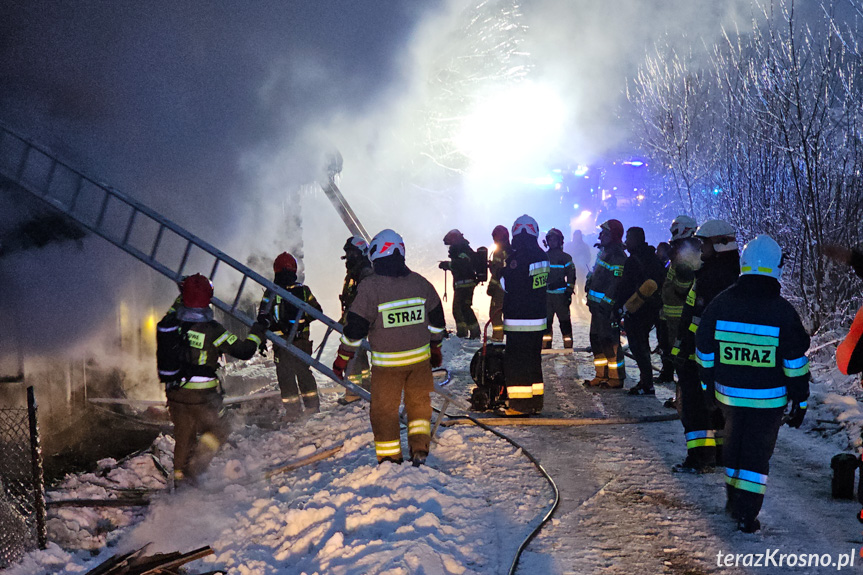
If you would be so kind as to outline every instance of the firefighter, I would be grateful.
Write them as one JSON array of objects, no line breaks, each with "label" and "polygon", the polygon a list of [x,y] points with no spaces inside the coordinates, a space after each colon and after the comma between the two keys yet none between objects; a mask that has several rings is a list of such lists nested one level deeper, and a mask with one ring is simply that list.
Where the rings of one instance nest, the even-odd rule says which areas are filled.
[{"label": "firefighter", "polygon": [[553,323],[555,315],[557,316],[565,350],[571,349],[573,345],[570,306],[575,285],[576,275],[574,264],[571,256],[563,251],[564,237],[562,231],[552,227],[547,233],[544,241],[548,250],[546,254],[550,268],[547,289],[547,326],[543,338],[543,349],[551,349],[553,336]]},{"label": "firefighter", "polygon": [[472,308],[474,290],[477,284],[474,263],[474,252],[470,247],[468,241],[458,229],[452,229],[444,236],[443,243],[449,247],[449,260],[439,263],[440,270],[451,271],[453,280],[453,288],[454,292],[452,309],[454,318],[456,322],[456,335],[461,338],[476,339],[480,338],[480,331],[477,319]]},{"label": "firefighter", "polygon": [[[304,406],[308,413],[316,413],[321,410],[316,381],[308,365],[285,349],[277,346],[274,353],[277,376],[285,418],[289,420],[302,416]],[[266,293],[260,305],[259,319],[270,322],[273,332],[288,340],[292,332],[295,336],[290,343],[307,354],[311,355],[313,346],[310,336],[310,323],[314,318],[305,313],[301,313],[293,304],[277,295],[271,303],[270,299],[271,295]],[[297,261],[291,253],[283,252],[274,261],[274,283],[317,310],[323,310],[308,287],[297,280]]]},{"label": "firefighter", "polygon": [[640,375],[638,384],[627,392],[631,395],[655,395],[649,338],[651,329],[657,324],[660,304],[658,288],[664,280],[665,268],[657,256],[653,247],[646,242],[644,229],[639,227],[632,227],[627,230],[624,245],[629,254],[623,269],[623,273],[614,299],[623,321],[632,354],[638,366]]},{"label": "firefighter", "polygon": [[[339,297],[341,305],[341,312],[340,323],[346,326],[347,318],[347,312],[356,295],[360,282],[374,273],[371,263],[368,258],[368,245],[364,238],[357,234],[347,239],[343,248],[345,253],[342,257],[345,261],[346,272],[342,292]],[[368,390],[370,375],[370,370],[367,353],[363,350],[358,350],[347,377],[354,384]],[[338,404],[345,405],[358,401],[361,397],[346,389],[344,396],[338,400]]]},{"label": "firefighter", "polygon": [[727,509],[736,521],[738,529],[746,533],[756,532],[761,527],[757,517],[762,505],[768,477],[769,463],[783,419],[786,405],[791,401],[791,409],[785,420],[790,427],[800,427],[805,416],[809,391],[809,363],[806,355],[810,340],[795,309],[781,296],[779,279],[782,271],[783,255],[780,246],[769,236],[759,235],[744,247],[741,259],[741,276],[730,288],[716,296],[703,313],[696,335],[696,355],[700,368],[700,376],[708,394],[719,402],[725,416],[724,465],[726,469]]},{"label": "firefighter", "polygon": [[616,313],[618,306],[614,299],[623,274],[623,270],[627,259],[622,242],[624,230],[620,221],[612,219],[600,225],[599,244],[600,248],[593,271],[586,280],[587,305],[591,315],[589,333],[591,350],[594,357],[595,377],[583,383],[589,387],[622,388],[625,377],[624,355],[620,345],[620,330]]},{"label": "firefighter", "polygon": [[347,322],[332,370],[341,378],[348,363],[358,350],[363,338],[367,337],[371,348],[371,396],[370,415],[378,464],[388,461],[400,464],[403,460],[400,438],[399,409],[403,393],[406,413],[408,442],[411,460],[414,466],[422,465],[428,456],[431,430],[431,406],[430,393],[433,389],[432,369],[442,364],[441,343],[445,330],[445,320],[441,302],[433,286],[422,276],[408,269],[405,263],[405,246],[402,237],[392,230],[386,229],[377,234],[369,244],[369,257],[376,272],[361,282],[356,296],[347,313]]},{"label": "firefighter", "polygon": [[674,383],[674,366],[671,350],[677,334],[684,303],[694,278],[694,269],[700,256],[700,245],[692,237],[698,226],[692,217],[685,215],[678,215],[672,222],[670,228],[671,238],[670,242],[671,248],[666,277],[661,289],[662,308],[660,312],[660,320],[663,324],[659,344],[662,351],[662,369],[657,378],[657,383]]},{"label": "firefighter", "polygon": [[[180,369],[166,385],[167,404],[174,429],[174,488],[187,484],[195,485],[199,475],[204,472],[218,449],[227,439],[230,429],[221,417],[222,397],[217,372],[220,357],[226,353],[241,360],[250,359],[264,340],[263,335],[268,327],[265,323],[255,323],[246,339],[241,340],[213,319],[213,311],[210,306],[213,290],[211,282],[204,275],[196,274],[182,280],[182,304],[172,308],[159,324],[159,337],[172,331],[182,336],[177,340],[181,343],[175,348]],[[158,353],[165,354],[167,350],[159,348]]]},{"label": "firefighter", "polygon": [[490,302],[489,315],[492,325],[492,342],[503,342],[504,338],[503,315],[503,308],[504,292],[501,286],[500,281],[507,257],[511,251],[509,236],[509,231],[504,225],[497,225],[492,232],[492,236],[495,246],[489,265],[489,283],[487,289],[487,294],[491,298]]},{"label": "firefighter", "polygon": [[510,416],[530,415],[540,413],[543,407],[544,389],[541,361],[542,337],[547,325],[547,282],[550,269],[546,254],[538,244],[539,227],[536,221],[528,215],[523,215],[515,220],[512,229],[512,252],[507,259],[503,272],[501,284],[505,292],[503,308],[506,341],[504,353],[504,369],[508,400],[502,414]]},{"label": "firefighter", "polygon": [[679,372],[678,392],[679,398],[678,407],[684,430],[687,449],[687,455],[684,461],[674,467],[675,471],[694,473],[711,472],[714,466],[721,463],[721,449],[723,441],[721,412],[711,409],[714,402],[707,397],[701,387],[695,353],[695,336],[703,311],[719,293],[734,284],[740,274],[740,263],[734,229],[728,222],[721,220],[708,220],[697,229],[694,236],[702,242],[701,248],[703,265],[697,272],[682,312],[678,335],[672,353]]}]

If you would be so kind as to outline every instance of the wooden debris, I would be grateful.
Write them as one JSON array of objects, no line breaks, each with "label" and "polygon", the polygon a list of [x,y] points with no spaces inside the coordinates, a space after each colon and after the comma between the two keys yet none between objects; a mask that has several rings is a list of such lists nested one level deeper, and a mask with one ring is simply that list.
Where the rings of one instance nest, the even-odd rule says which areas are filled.
[{"label": "wooden debris", "polygon": [[288,472],[310,464],[327,458],[335,454],[342,448],[343,444],[339,444],[334,447],[314,454],[308,457],[291,462],[274,468],[269,470],[265,473],[265,478],[268,479],[278,474]]},{"label": "wooden debris", "polygon": [[[188,563],[213,554],[214,550],[207,546],[185,553],[175,552],[143,556],[143,552],[150,544],[132,552],[115,555],[92,570],[85,575],[178,575],[180,567]],[[213,575],[222,571],[208,571],[208,575]]]}]

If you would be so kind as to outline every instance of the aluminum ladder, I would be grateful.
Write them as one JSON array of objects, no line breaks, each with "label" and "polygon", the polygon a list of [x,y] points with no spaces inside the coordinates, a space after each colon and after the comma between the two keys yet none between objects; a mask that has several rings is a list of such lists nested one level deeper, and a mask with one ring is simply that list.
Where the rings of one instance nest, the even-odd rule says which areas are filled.
[{"label": "aluminum ladder", "polygon": [[[88,176],[58,159],[54,155],[0,124],[0,176],[61,212],[91,232],[103,238],[175,282],[179,282],[186,272],[190,259],[212,261],[208,276],[213,283],[215,294],[231,294],[228,298],[213,297],[212,304],[248,327],[256,321],[239,307],[247,290],[277,294],[298,308],[297,320],[305,313],[322,322],[327,328],[322,343],[313,357],[293,345],[298,323],[294,321],[294,329],[284,337],[267,330],[266,337],[276,345],[286,350],[310,366],[366,400],[370,399],[369,392],[345,379],[338,378],[331,369],[319,360],[327,340],[334,331],[341,334],[343,328],[339,323],[163,216],[132,198]],[[179,262],[169,263],[172,256],[179,256]],[[165,248],[168,243],[173,249]]]}]

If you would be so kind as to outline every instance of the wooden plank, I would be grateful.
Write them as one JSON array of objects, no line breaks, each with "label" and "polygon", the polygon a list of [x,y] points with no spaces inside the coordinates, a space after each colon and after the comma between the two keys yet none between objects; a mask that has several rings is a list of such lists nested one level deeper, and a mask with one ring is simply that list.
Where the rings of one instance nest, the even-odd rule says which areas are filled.
[{"label": "wooden plank", "polygon": [[125,507],[148,506],[150,501],[145,498],[130,498],[106,499],[67,499],[50,501],[46,504],[51,508],[68,507]]},{"label": "wooden plank", "polygon": [[331,448],[317,453],[305,458],[294,461],[269,470],[265,473],[264,477],[268,479],[278,474],[285,473],[327,458],[340,451],[343,446],[343,442]]}]

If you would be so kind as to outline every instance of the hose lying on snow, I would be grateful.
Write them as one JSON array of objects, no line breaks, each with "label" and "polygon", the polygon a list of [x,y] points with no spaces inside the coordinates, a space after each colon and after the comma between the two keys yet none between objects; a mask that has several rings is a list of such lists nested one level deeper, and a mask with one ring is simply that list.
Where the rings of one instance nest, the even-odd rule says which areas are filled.
[{"label": "hose lying on snow", "polygon": [[481,418],[477,419],[470,417],[466,419],[452,418],[440,425],[444,426],[466,424],[481,422],[486,425],[507,426],[579,426],[635,424],[670,421],[679,419],[679,415],[675,413],[665,415],[647,416],[632,418],[517,418],[510,417],[502,418]]},{"label": "hose lying on snow", "polygon": [[522,542],[519,546],[508,572],[509,575],[514,574],[522,553],[526,547],[550,519],[560,503],[560,495],[559,490],[555,482],[535,457],[526,449],[516,441],[475,418],[471,416],[448,416],[450,420],[442,425],[444,425],[456,423],[460,421],[467,422],[469,421],[478,426],[492,433],[508,442],[521,451],[534,465],[544,477],[550,486],[554,494],[554,500],[552,505],[540,522]]}]

